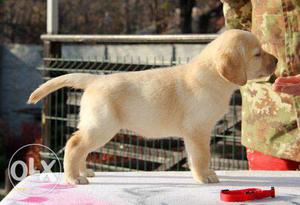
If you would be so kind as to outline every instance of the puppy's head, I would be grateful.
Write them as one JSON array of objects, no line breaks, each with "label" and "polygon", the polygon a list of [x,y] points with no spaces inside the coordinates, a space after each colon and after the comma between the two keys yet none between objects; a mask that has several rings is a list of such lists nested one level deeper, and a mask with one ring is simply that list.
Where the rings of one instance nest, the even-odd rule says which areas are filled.
[{"label": "puppy's head", "polygon": [[246,84],[247,80],[250,80],[262,77],[268,76],[274,72],[277,64],[277,58],[263,50],[260,43],[256,37],[251,33],[246,31],[236,30],[228,30],[222,34],[217,38],[214,46],[217,52],[215,59],[216,64],[216,68],[219,74],[225,79],[233,83],[241,86]]}]

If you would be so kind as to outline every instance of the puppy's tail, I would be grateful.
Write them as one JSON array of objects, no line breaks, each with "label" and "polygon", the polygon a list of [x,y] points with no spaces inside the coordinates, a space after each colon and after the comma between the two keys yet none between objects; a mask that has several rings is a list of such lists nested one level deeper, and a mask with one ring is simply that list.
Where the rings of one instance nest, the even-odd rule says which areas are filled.
[{"label": "puppy's tail", "polygon": [[72,74],[68,74],[60,76],[50,80],[43,84],[32,93],[29,98],[27,103],[32,104],[34,104],[46,96],[50,93],[55,91],[63,87],[70,87],[80,89],[85,89],[88,85],[89,84],[99,76],[95,75],[87,74],[76,73]]}]

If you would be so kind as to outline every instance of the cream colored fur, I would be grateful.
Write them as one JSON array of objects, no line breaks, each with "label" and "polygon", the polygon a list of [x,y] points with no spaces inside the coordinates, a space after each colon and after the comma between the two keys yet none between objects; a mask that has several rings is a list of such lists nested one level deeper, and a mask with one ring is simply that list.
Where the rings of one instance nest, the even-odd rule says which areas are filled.
[{"label": "cream colored fur", "polygon": [[228,109],[228,105],[232,92],[240,86],[245,84],[247,80],[269,75],[274,71],[277,61],[275,57],[263,51],[260,44],[254,35],[245,31],[231,30],[222,34],[202,51],[200,55],[187,64],[173,67],[143,71],[113,74],[106,76],[101,76],[86,74],[67,74],[48,81],[33,92],[28,101],[30,103],[35,103],[53,91],[66,86],[84,89],[84,93],[81,100],[80,120],[77,131],[69,140],[66,146],[64,162],[65,178],[66,182],[73,184],[83,184],[88,183],[87,177],[95,175],[91,170],[86,169],[85,161],[88,153],[104,145],[123,127],[137,132],[149,138],[157,137],[180,136],[184,138],[190,166],[194,179],[201,183],[214,183],[219,181],[213,170],[209,170],[210,154],[210,133],[216,121],[222,117]]}]

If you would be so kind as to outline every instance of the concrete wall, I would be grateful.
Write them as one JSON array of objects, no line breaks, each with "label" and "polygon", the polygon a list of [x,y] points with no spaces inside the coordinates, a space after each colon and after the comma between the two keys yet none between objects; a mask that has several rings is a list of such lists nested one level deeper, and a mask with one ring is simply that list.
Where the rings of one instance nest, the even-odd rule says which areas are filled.
[{"label": "concrete wall", "polygon": [[41,76],[39,72],[36,68],[42,65],[42,47],[39,45],[25,45],[13,44],[11,45],[0,45],[0,100],[0,118],[9,124],[10,129],[17,135],[21,134],[20,133],[20,126],[22,122],[28,122],[33,121],[33,116],[28,115],[17,112],[18,110],[26,108],[41,107],[41,103],[34,106],[25,104],[29,95],[42,81]]},{"label": "concrete wall", "polygon": [[205,46],[205,44],[180,44],[168,45],[164,44],[162,45],[158,44],[136,45],[107,45],[106,47],[102,45],[89,46],[69,45],[63,45],[62,54],[63,58],[76,58],[100,60],[107,56],[112,62],[120,61],[118,62],[131,62],[138,63],[136,62],[147,63],[152,64],[152,63],[169,65],[172,58],[178,61],[185,62],[198,55]]}]

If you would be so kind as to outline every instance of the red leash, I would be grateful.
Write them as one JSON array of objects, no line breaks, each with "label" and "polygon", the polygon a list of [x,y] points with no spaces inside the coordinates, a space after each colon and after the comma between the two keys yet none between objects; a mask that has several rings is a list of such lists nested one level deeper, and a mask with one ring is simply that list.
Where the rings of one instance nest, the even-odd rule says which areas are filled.
[{"label": "red leash", "polygon": [[225,189],[227,190],[221,190],[220,197],[222,201],[229,202],[235,202],[250,201],[270,197],[274,198],[275,196],[275,190],[272,186],[270,190],[263,190],[255,188],[251,188],[238,190],[231,190]]}]

